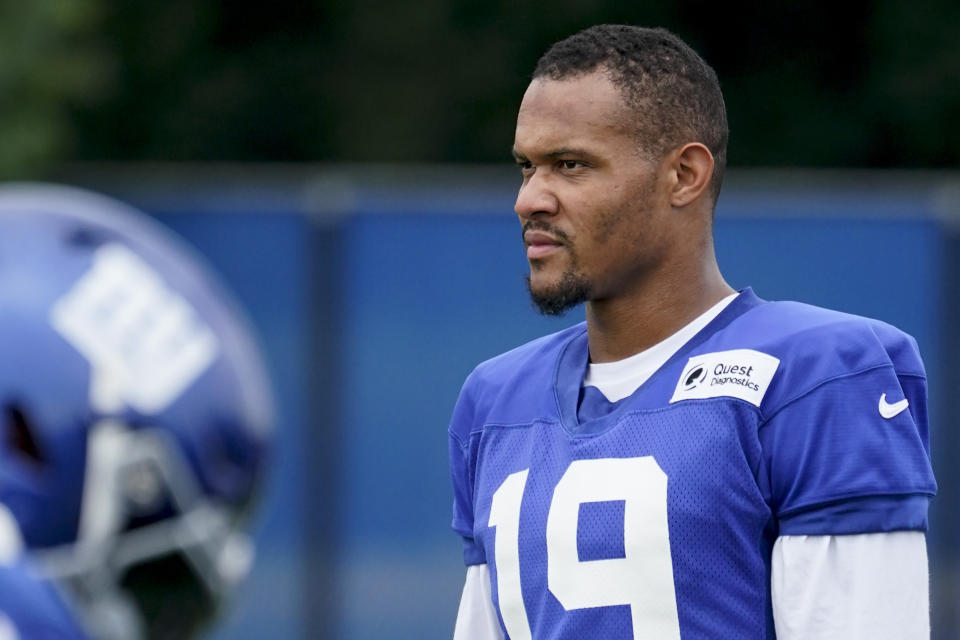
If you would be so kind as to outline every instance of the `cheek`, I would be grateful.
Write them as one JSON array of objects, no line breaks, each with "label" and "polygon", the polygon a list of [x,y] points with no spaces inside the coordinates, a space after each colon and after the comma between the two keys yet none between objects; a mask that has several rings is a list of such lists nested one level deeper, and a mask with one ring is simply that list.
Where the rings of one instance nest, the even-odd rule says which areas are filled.
[{"label": "cheek", "polygon": [[624,254],[634,252],[644,244],[651,234],[653,195],[650,181],[639,184],[623,179],[604,184],[573,200],[565,200],[570,216],[574,254],[579,263],[592,271],[591,265],[603,270],[608,263],[621,261]]},{"label": "cheek", "polygon": [[641,222],[645,212],[636,206],[639,203],[631,202],[625,202],[619,198],[609,198],[599,203],[590,230],[590,235],[594,243],[613,247],[629,243],[637,239],[641,234]]}]

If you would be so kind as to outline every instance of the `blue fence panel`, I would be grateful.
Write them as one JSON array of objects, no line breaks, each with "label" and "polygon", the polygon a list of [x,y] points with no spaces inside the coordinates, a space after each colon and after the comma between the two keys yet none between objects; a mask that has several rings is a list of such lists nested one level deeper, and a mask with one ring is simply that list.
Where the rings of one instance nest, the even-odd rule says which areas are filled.
[{"label": "blue fence panel", "polygon": [[213,639],[308,638],[303,610],[305,523],[307,509],[303,458],[309,391],[307,381],[310,327],[309,222],[301,215],[277,213],[230,215],[189,211],[189,202],[182,211],[157,217],[192,243],[222,276],[247,312],[262,343],[275,391],[277,422],[270,470],[253,524],[258,555],[252,574],[242,586]]},{"label": "blue fence panel", "polygon": [[523,258],[516,231],[508,217],[497,215],[360,215],[354,217],[344,226],[343,307],[348,318],[343,324],[344,479],[343,544],[345,550],[343,609],[339,638],[441,638],[450,637],[463,576],[459,544],[449,528],[452,501],[447,466],[447,423],[462,381],[476,363],[559,325],[534,316],[525,293]]}]

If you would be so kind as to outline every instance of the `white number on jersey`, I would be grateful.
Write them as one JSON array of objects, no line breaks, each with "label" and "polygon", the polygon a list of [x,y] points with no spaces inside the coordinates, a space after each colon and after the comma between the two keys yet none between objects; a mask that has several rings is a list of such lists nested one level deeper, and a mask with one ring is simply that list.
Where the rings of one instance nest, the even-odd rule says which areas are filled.
[{"label": "white number on jersey", "polygon": [[[549,589],[566,610],[623,605],[630,605],[634,639],[680,640],[667,519],[667,476],[651,456],[632,458],[607,458],[572,462],[556,485],[548,514],[546,531]],[[488,526],[496,527],[495,544],[498,600],[501,616],[511,640],[529,640],[532,635],[522,597],[519,566],[519,525],[523,494],[529,470],[523,470],[507,477],[494,494]],[[580,561],[577,548],[577,534],[580,505],[585,502],[624,501],[624,558]]]}]

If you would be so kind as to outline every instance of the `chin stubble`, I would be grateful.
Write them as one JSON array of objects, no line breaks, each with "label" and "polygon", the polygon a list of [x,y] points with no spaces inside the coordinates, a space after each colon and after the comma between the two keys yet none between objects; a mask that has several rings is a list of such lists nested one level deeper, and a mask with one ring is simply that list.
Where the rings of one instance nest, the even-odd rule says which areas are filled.
[{"label": "chin stubble", "polygon": [[[568,271],[564,272],[559,281],[545,288],[534,289],[529,274],[526,278],[526,284],[532,301],[542,315],[553,316],[560,316],[579,304],[589,299],[590,293],[590,286],[588,281],[580,272],[577,258],[573,251],[571,239],[565,232],[542,220],[529,220],[522,226],[522,235],[531,230],[537,230],[549,233],[560,241],[570,252],[571,263]],[[531,271],[535,266],[531,265]]]},{"label": "chin stubble", "polygon": [[590,286],[586,279],[580,274],[568,270],[562,276],[560,281],[549,287],[537,289],[533,289],[530,276],[526,277],[527,287],[533,303],[543,315],[552,316],[560,316],[579,304],[589,300]]}]

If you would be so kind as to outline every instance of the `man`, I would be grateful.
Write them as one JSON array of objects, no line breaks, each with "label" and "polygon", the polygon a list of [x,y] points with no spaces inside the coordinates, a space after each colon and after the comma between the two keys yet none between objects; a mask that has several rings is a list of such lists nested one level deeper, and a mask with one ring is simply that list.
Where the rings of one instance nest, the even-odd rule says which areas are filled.
[{"label": "man", "polygon": [[712,248],[712,216],[722,180],[728,134],[723,100],[714,71],[684,43],[665,30],[605,25],[588,29],[553,46],[539,61],[519,111],[513,152],[523,177],[516,205],[530,266],[529,293],[542,311],[553,315],[585,301],[586,322],[512,350],[477,367],[463,386],[449,429],[455,530],[463,537],[467,576],[455,633],[456,640],[558,638],[921,638],[929,635],[925,539],[927,505],[936,488],[929,461],[924,371],[913,339],[887,324],[796,303],[762,301],[749,288],[735,293],[722,278]]},{"label": "man", "polygon": [[152,220],[112,200],[80,190],[46,185],[5,185],[0,188],[0,434],[0,639],[89,638],[100,640],[180,640],[196,637],[208,625],[251,566],[253,549],[241,526],[261,480],[272,430],[272,402],[264,367],[243,315],[195,254]]}]

